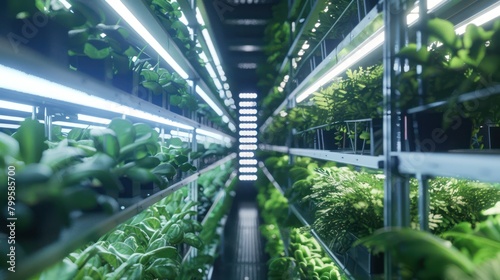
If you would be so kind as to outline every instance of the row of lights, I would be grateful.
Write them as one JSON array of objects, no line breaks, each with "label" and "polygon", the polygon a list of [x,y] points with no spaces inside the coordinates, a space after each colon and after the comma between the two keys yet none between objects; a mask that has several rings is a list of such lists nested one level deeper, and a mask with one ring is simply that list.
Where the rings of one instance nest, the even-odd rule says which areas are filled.
[{"label": "row of lights", "polygon": [[240,172],[239,179],[242,181],[255,181],[257,178],[257,161],[255,158],[255,150],[257,150],[257,109],[257,102],[255,101],[257,97],[257,93],[240,93],[239,96],[240,100],[239,105],[239,137],[239,174]]}]

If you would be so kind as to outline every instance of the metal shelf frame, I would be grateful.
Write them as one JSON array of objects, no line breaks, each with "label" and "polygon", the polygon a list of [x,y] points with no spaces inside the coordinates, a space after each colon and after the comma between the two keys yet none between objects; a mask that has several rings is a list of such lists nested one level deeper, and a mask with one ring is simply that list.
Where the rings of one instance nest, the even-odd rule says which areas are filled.
[{"label": "metal shelf frame", "polygon": [[171,37],[160,24],[156,18],[151,12],[144,1],[130,0],[121,0],[127,6],[129,10],[134,11],[134,15],[148,30],[158,42],[160,42],[165,49],[187,73],[190,79],[197,82],[196,83],[223,112],[229,119],[231,123],[236,126],[236,123],[227,111],[225,107],[214,94],[206,82],[201,77],[185,56],[179,49]]},{"label": "metal shelf frame", "polygon": [[[24,72],[70,88],[84,92],[90,95],[98,97],[118,103],[122,105],[130,107],[183,124],[209,131],[230,139],[234,142],[237,141],[233,136],[223,133],[219,130],[199,123],[186,117],[177,114],[149,102],[138,97],[127,93],[82,74],[61,67],[41,56],[27,49],[19,47],[17,52],[13,50],[8,41],[0,38],[0,59],[3,65],[14,69],[18,69]],[[40,97],[20,92],[8,92],[12,94],[2,96],[2,98],[11,101],[25,102],[67,108],[82,110],[82,105],[77,103],[79,100],[72,100],[69,95],[64,101]],[[97,110],[91,107],[85,107],[86,114],[93,114],[97,116],[101,115],[103,110]]]},{"label": "metal shelf frame", "polygon": [[236,154],[234,153],[226,157],[168,187],[140,201],[111,216],[100,214],[86,214],[74,221],[74,225],[70,228],[63,231],[58,241],[47,246],[41,249],[17,265],[24,268],[11,275],[14,277],[7,279],[26,279],[40,272],[61,260],[75,250],[89,242],[94,241],[125,221],[147,209],[149,207],[181,188],[197,180],[199,176],[214,169],[223,164],[236,158]]},{"label": "metal shelf frame", "polygon": [[[349,279],[354,279],[354,278],[347,268],[344,265],[330,249],[327,245],[322,239],[314,230],[309,223],[297,209],[294,205],[290,205],[289,207],[295,215],[301,222],[304,226],[310,228],[310,232],[312,236],[316,239],[325,252],[334,262],[336,266],[338,266]],[[267,178],[280,193],[284,196],[284,192],[280,185],[278,184],[272,175],[266,167],[263,162],[259,162],[259,166]]]}]

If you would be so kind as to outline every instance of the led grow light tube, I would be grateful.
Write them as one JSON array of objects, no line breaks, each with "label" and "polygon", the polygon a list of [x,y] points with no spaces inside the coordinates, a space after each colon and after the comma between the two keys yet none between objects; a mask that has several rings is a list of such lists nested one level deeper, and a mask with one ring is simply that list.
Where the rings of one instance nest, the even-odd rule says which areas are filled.
[{"label": "led grow light tube", "polygon": [[196,131],[199,134],[211,137],[218,140],[223,140],[224,137],[222,135],[209,131],[197,128]]},{"label": "led grow light tube", "polygon": [[187,79],[190,76],[184,70],[170,55],[154,37],[147,29],[132,13],[120,0],[104,0],[109,4],[111,8],[115,10],[138,34],[166,61],[183,79]]},{"label": "led grow light tube", "polygon": [[239,157],[246,158],[253,158],[255,156],[254,152],[240,152],[239,155]]},{"label": "led grow light tube", "polygon": [[384,41],[384,34],[383,27],[377,31],[367,40],[363,44],[359,46],[350,53],[343,61],[336,65],[328,72],[300,94],[296,99],[296,103],[300,103],[321,87],[331,80],[345,71],[350,67],[368,54],[375,49],[382,45]]},{"label": "led grow light tube", "polygon": [[[381,29],[365,41],[363,45],[359,46],[354,50],[351,53],[345,60],[335,66],[327,73],[312,85],[305,90],[296,98],[296,102],[300,103],[322,86],[335,77],[342,73],[355,63],[381,45],[384,41],[384,31]],[[473,16],[464,22],[456,26],[456,33],[460,35],[464,33],[468,24],[474,24],[478,26],[488,22],[497,17],[500,13],[500,4],[498,3],[487,8]],[[407,18],[408,23],[412,24],[418,19],[418,15],[412,15],[409,19]],[[431,3],[429,11],[438,7],[442,0]]]},{"label": "led grow light tube", "polygon": [[0,115],[0,120],[12,121],[16,121],[20,122],[25,120],[25,118],[20,117],[8,116],[4,115]]},{"label": "led grow light tube", "polygon": [[109,119],[97,117],[81,114],[77,114],[78,120],[95,123],[98,123],[107,125],[112,121]]},{"label": "led grow light tube", "polygon": [[21,125],[9,124],[0,124],[0,128],[13,129],[18,129],[20,126]]},{"label": "led grow light tube", "polygon": [[0,76],[3,76],[0,80],[0,88],[21,92],[41,97],[84,106],[124,115],[136,117],[145,120],[155,122],[182,129],[193,130],[194,127],[180,123],[143,111],[92,95],[85,92],[56,83],[0,64]]},{"label": "led grow light tube", "polygon": [[257,94],[255,93],[240,93],[239,96],[240,99],[253,99],[257,98]]},{"label": "led grow light tube", "polygon": [[477,14],[469,18],[455,27],[455,30],[458,35],[464,34],[466,30],[467,25],[472,24],[477,25],[475,26],[480,26],[500,16],[500,3],[497,3],[493,5],[484,10]]},{"label": "led grow light tube", "polygon": [[199,96],[220,116],[224,115],[223,114],[223,112],[215,103],[201,88],[202,87],[196,86],[196,91]]},{"label": "led grow light tube", "polygon": [[239,162],[240,165],[257,165],[257,160],[255,159],[240,159]]},{"label": "led grow light tube", "polygon": [[239,178],[239,180],[244,181],[254,181],[258,179],[257,175],[240,175]]},{"label": "led grow light tube", "polygon": [[[18,111],[32,113],[33,111],[33,106],[17,103],[6,101],[0,100],[0,108],[1,108]],[[0,80],[0,87],[2,83]],[[6,81],[7,80],[3,81],[6,82]]]},{"label": "led grow light tube", "polygon": [[106,127],[98,126],[94,126],[86,124],[75,123],[63,121],[55,121],[51,123],[54,125],[56,125],[66,127],[80,128],[87,129],[85,128],[92,129],[103,129]]}]

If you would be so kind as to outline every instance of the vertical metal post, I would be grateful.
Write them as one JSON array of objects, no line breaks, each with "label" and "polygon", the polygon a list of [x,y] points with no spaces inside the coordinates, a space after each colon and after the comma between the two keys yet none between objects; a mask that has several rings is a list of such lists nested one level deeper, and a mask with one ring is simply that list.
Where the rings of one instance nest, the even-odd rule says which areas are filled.
[{"label": "vertical metal post", "polygon": [[47,107],[44,107],[44,112],[45,130],[45,135],[49,141],[51,141],[53,140],[52,133],[52,117]]},{"label": "vertical metal post", "polygon": [[429,230],[429,211],[430,205],[429,207],[430,198],[429,193],[428,182],[427,177],[419,173],[416,177],[418,181],[419,192],[418,201],[418,210],[419,216],[420,230],[427,231]]},{"label": "vertical metal post", "polygon": [[[400,74],[402,70],[401,61],[394,56],[403,46],[405,37],[403,32],[406,28],[406,17],[403,0],[384,0],[383,3],[385,30],[385,38],[383,50],[383,61],[384,71],[383,90],[384,106],[383,110],[384,170],[386,177],[384,184],[384,227],[409,226],[409,201],[408,178],[398,177],[398,158],[391,153],[401,151],[401,135],[400,122],[401,114],[398,102],[399,93],[396,84],[396,76]],[[390,253],[386,252],[385,259],[385,279],[393,279],[393,270],[392,259]]]}]

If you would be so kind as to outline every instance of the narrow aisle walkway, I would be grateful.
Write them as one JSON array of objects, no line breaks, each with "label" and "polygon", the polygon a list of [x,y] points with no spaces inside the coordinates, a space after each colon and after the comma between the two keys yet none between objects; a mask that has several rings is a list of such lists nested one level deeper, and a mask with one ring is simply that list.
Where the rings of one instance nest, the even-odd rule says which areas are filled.
[{"label": "narrow aisle walkway", "polygon": [[265,280],[267,272],[266,259],[263,248],[263,243],[259,228],[259,219],[256,201],[256,194],[253,189],[253,185],[242,184],[238,188],[234,203],[226,225],[223,250],[214,267],[213,280]]}]

